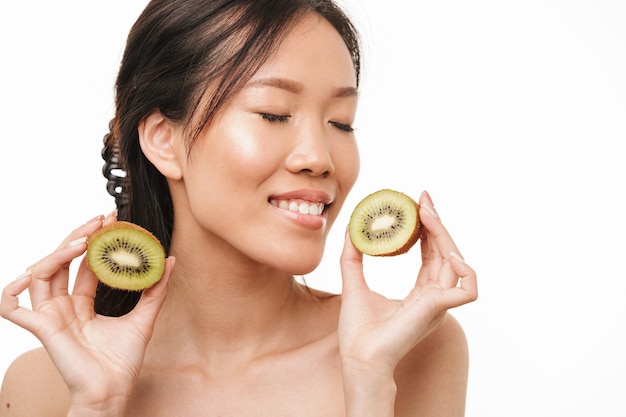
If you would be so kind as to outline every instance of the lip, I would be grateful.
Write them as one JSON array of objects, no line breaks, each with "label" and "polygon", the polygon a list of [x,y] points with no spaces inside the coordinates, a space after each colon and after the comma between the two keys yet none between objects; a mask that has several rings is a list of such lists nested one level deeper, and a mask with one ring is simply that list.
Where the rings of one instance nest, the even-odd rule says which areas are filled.
[{"label": "lip", "polygon": [[317,203],[323,203],[324,205],[328,205],[332,203],[333,199],[329,194],[325,192],[320,190],[315,190],[304,189],[300,190],[296,190],[284,193],[273,195],[269,197],[268,201],[273,200],[304,200]]},{"label": "lip", "polygon": [[[282,216],[286,218],[290,221],[309,230],[318,230],[323,228],[326,223],[328,205],[332,203],[332,198],[328,193],[317,190],[295,190],[289,192],[273,195],[268,198],[268,204]],[[301,200],[316,203],[320,203],[324,204],[324,208],[321,214],[317,215],[305,214],[288,210],[282,209],[270,203],[277,200]]]}]

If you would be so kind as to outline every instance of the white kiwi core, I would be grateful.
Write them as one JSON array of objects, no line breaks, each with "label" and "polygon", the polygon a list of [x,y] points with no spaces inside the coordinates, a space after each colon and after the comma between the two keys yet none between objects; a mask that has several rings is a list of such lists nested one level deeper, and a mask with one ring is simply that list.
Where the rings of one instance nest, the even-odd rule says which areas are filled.
[{"label": "white kiwi core", "polygon": [[142,266],[142,262],[136,255],[123,251],[116,251],[112,253],[111,252],[110,256],[114,262],[120,265],[124,265],[130,267],[138,268]]},{"label": "white kiwi core", "polygon": [[373,231],[386,230],[390,228],[396,221],[395,217],[387,215],[385,215],[374,220],[371,225],[371,230]]}]

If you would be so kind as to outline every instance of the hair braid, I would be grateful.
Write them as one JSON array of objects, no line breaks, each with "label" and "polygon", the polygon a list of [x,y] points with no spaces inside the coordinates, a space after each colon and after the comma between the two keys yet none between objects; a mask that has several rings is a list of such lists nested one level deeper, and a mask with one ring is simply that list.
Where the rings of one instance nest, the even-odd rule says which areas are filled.
[{"label": "hair braid", "polygon": [[120,152],[120,148],[117,131],[116,120],[114,117],[109,123],[109,132],[103,138],[104,145],[101,155],[105,162],[102,169],[103,176],[107,179],[106,189],[109,194],[115,198],[116,208],[120,211],[126,207],[129,203],[127,171],[123,164]]}]

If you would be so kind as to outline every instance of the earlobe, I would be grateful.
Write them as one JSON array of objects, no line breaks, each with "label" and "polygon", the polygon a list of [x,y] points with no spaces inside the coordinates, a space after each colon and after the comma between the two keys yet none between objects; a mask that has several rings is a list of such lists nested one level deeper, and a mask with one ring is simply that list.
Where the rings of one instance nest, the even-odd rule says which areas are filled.
[{"label": "earlobe", "polygon": [[139,140],[142,151],[149,161],[166,177],[170,179],[178,180],[182,178],[181,168],[179,164],[176,152],[175,135],[171,124],[164,117],[160,111],[156,109],[146,116],[140,123],[138,127]]}]

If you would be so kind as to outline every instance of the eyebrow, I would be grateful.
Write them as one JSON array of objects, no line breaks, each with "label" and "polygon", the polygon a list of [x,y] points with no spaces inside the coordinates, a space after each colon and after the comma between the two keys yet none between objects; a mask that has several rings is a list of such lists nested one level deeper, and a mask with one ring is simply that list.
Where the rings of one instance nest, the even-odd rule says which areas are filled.
[{"label": "eyebrow", "polygon": [[[271,87],[285,90],[292,93],[297,94],[301,92],[303,88],[302,84],[287,79],[279,78],[264,78],[260,79],[252,80],[246,85],[247,88],[264,87]],[[358,96],[358,90],[354,87],[341,87],[336,89],[335,93],[332,95],[335,97],[347,97]]]}]

